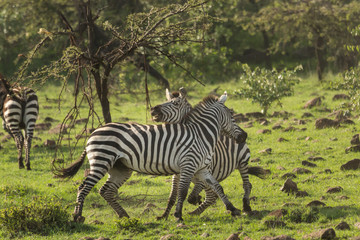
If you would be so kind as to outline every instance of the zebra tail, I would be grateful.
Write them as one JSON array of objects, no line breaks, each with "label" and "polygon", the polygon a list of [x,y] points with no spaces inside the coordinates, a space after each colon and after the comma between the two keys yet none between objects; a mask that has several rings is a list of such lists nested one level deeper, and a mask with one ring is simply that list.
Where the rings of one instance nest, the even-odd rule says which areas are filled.
[{"label": "zebra tail", "polygon": [[256,176],[262,179],[265,179],[270,173],[270,171],[263,168],[264,167],[256,166],[251,166],[249,167],[248,168],[248,174]]},{"label": "zebra tail", "polygon": [[80,168],[83,164],[86,156],[86,150],[84,150],[81,155],[79,159],[68,167],[66,168],[55,169],[54,171],[53,171],[56,178],[63,178],[61,179],[71,178],[76,175]]}]

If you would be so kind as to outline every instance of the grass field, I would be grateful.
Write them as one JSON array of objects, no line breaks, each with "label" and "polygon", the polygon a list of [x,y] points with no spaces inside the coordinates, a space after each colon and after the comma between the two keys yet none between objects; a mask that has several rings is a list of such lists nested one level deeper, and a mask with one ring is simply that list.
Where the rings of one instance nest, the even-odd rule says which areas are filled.
[{"label": "grass field", "polygon": [[[333,101],[332,97],[339,92],[327,90],[312,77],[307,77],[296,86],[294,96],[283,99],[283,107],[275,105],[268,110],[270,115],[276,111],[286,111],[291,114],[288,118],[278,117],[266,117],[269,123],[266,127],[254,119],[250,119],[254,127],[246,128],[248,122],[238,124],[248,132],[248,145],[251,151],[252,166],[258,165],[270,170],[271,174],[265,180],[250,176],[253,187],[251,205],[256,214],[232,218],[220,200],[200,216],[190,216],[185,214],[196,207],[185,202],[184,209],[184,224],[179,226],[172,214],[167,220],[155,220],[165,208],[171,185],[171,176],[157,177],[134,173],[127,183],[119,189],[119,201],[131,217],[140,221],[118,221],[117,216],[97,192],[106,179],[97,184],[86,199],[83,214],[86,218],[84,225],[72,223],[65,227],[54,228],[46,231],[46,235],[23,232],[18,232],[12,237],[20,239],[79,239],[83,237],[118,239],[159,239],[163,236],[174,234],[170,239],[225,239],[233,233],[239,233],[242,239],[246,236],[254,240],[266,236],[276,236],[285,234],[295,239],[301,239],[320,229],[333,228],[336,232],[337,239],[350,239],[355,236],[360,236],[360,229],[354,225],[360,222],[360,205],[359,170],[341,171],[340,166],[350,160],[358,158],[359,153],[353,152],[345,153],[345,149],[350,146],[351,137],[358,133],[360,126],[358,113],[354,113],[351,119],[356,124],[341,124],[340,128],[315,129],[315,119],[329,116],[327,109],[335,110],[344,100]],[[54,178],[51,169],[51,162],[54,157],[55,149],[43,146],[46,140],[57,140],[57,135],[44,130],[35,132],[31,157],[32,171],[18,169],[16,148],[13,140],[2,141],[0,151],[1,160],[0,169],[0,210],[30,204],[39,196],[46,196],[60,202],[62,208],[71,214],[75,204],[77,189],[83,178],[86,164],[73,179],[65,182]],[[111,109],[113,121],[132,121],[151,124],[150,114],[146,112],[144,94],[114,94],[111,99]],[[57,86],[48,86],[37,89],[40,103],[40,115],[37,123],[43,123],[47,116],[55,120],[52,124],[52,128],[61,123],[73,103],[71,91],[63,93],[60,110],[55,99],[61,88]],[[229,95],[226,105],[237,113],[246,113],[260,111],[259,106],[252,104],[250,100],[241,100],[231,93],[242,83],[230,82],[224,84],[201,86],[195,84],[187,86],[190,103],[196,104],[217,86],[219,95],[226,89]],[[239,172],[234,172],[231,176],[221,183],[230,200],[241,210],[243,191]],[[286,179],[281,177],[286,173],[290,173],[297,167],[307,168],[312,173],[304,174],[297,174],[293,180],[300,190],[308,192],[309,196],[301,197],[285,193],[280,190]],[[67,145],[74,146],[76,141],[75,137],[83,126],[79,123],[62,143],[63,158],[67,161],[70,156]],[[269,228],[266,223],[275,218],[267,215],[271,212],[283,208],[289,213],[278,219],[287,225]],[[317,96],[324,96],[322,105],[311,109],[304,109],[305,102]],[[153,106],[165,100],[165,91],[151,93],[151,102]],[[320,157],[324,159],[314,162],[317,167],[304,167],[301,162],[310,157]],[[81,138],[72,154],[74,159],[80,156],[86,140]],[[327,204],[315,210],[305,206],[315,199]],[[342,220],[351,226],[347,231],[334,229]],[[285,128],[293,126],[296,130],[286,132],[281,129],[275,130],[271,128],[276,124],[280,124]],[[0,239],[11,238],[9,233],[3,225],[0,229]],[[341,186],[343,191],[336,193],[327,193],[328,188]],[[264,134],[257,133],[261,129],[270,129],[272,133]],[[80,118],[87,116],[87,109],[83,106]],[[271,154],[264,154],[259,151],[272,148]],[[302,118],[305,112],[311,113],[314,117]],[[5,137],[6,133],[2,129],[0,139]],[[277,141],[281,137],[288,141]]]}]

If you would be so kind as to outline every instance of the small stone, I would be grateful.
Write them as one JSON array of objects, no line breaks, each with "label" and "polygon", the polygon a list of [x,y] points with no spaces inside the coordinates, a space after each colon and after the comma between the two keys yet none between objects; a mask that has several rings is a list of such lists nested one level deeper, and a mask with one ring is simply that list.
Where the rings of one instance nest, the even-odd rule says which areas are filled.
[{"label": "small stone", "polygon": [[268,216],[273,216],[277,218],[280,218],[287,214],[287,211],[284,209],[277,209],[279,210],[275,210],[269,213]]},{"label": "small stone", "polygon": [[288,178],[285,182],[283,186],[279,189],[287,193],[294,193],[298,191],[298,189],[297,184],[290,179]]},{"label": "small stone", "polygon": [[342,191],[344,189],[340,186],[336,186],[338,187],[332,187],[327,190],[326,193],[337,193]]},{"label": "small stone", "polygon": [[357,145],[360,144],[359,135],[360,134],[357,134],[353,136],[350,142],[352,146],[353,145]]},{"label": "small stone", "polygon": [[280,142],[282,142],[287,141],[285,142],[290,141],[284,138],[280,137],[277,141]]},{"label": "small stone", "polygon": [[307,169],[303,168],[295,168],[294,170],[293,168],[293,172],[297,174],[306,174],[311,173],[311,171]]},{"label": "small stone", "polygon": [[317,167],[317,165],[313,163],[306,161],[302,161],[302,165],[310,167]]},{"label": "small stone", "polygon": [[339,168],[342,170],[356,170],[360,168],[360,159],[355,159],[351,160],[344,164]]},{"label": "small stone", "polygon": [[256,132],[258,134],[270,134],[271,132],[271,130],[269,129],[261,129]]},{"label": "small stone", "polygon": [[286,173],[280,177],[283,179],[287,179],[290,178],[288,179],[293,179],[297,177],[294,173]]},{"label": "small stone", "polygon": [[299,191],[295,193],[297,194],[294,196],[299,197],[305,197],[310,195],[305,191]]},{"label": "small stone", "polygon": [[312,201],[305,206],[309,207],[313,207],[326,206],[326,204],[320,201],[316,200],[315,200],[313,201]]},{"label": "small stone", "polygon": [[259,153],[266,154],[271,154],[272,150],[271,148],[269,148],[259,151]]},{"label": "small stone", "polygon": [[340,222],[335,228],[335,229],[340,230],[349,230],[350,228],[349,224],[343,221],[344,222]]},{"label": "small stone", "polygon": [[237,233],[234,233],[230,235],[226,240],[240,240],[240,239]]}]

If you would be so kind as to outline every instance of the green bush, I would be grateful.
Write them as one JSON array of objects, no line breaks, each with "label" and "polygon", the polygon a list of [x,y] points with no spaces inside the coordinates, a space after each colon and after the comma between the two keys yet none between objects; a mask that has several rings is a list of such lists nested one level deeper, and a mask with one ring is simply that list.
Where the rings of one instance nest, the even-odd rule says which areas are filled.
[{"label": "green bush", "polygon": [[140,221],[139,219],[133,218],[123,218],[117,221],[116,221],[118,229],[122,231],[124,230],[132,232],[141,232],[145,231],[146,228],[145,227]]},{"label": "green bush", "polygon": [[316,208],[305,208],[307,209],[300,208],[296,208],[288,211],[288,214],[284,216],[285,219],[290,221],[292,222],[299,223],[303,222],[308,223],[316,222],[319,218],[319,210]]},{"label": "green bush", "polygon": [[282,105],[280,99],[284,97],[293,95],[293,86],[300,82],[299,78],[295,74],[297,71],[302,69],[302,66],[298,66],[293,70],[287,70],[277,71],[276,69],[270,70],[263,68],[256,67],[253,72],[247,64],[244,64],[243,67],[244,73],[240,78],[243,84],[240,89],[235,91],[235,95],[236,94],[243,98],[252,99],[253,102],[259,104],[262,112],[266,115],[268,110],[273,103],[277,101],[280,106]]},{"label": "green bush", "polygon": [[11,236],[15,236],[25,232],[29,232],[37,234],[46,235],[55,230],[53,229],[62,229],[67,225],[70,215],[61,205],[59,201],[43,197],[34,197],[32,201],[27,204],[23,203],[5,209],[1,209],[0,214],[0,227],[6,230]]}]

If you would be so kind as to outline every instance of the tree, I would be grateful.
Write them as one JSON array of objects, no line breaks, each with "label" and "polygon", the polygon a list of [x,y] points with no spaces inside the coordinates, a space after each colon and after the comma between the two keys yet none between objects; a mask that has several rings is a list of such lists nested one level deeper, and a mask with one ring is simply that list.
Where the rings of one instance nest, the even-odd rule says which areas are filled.
[{"label": "tree", "polygon": [[[84,87],[91,87],[93,83],[102,108],[102,114],[105,122],[111,122],[111,115],[108,97],[108,83],[112,70],[119,70],[121,63],[134,61],[136,65],[148,72],[155,72],[149,65],[149,58],[164,57],[191,75],[191,72],[181,65],[175,55],[170,51],[173,45],[197,43],[202,41],[197,39],[197,35],[204,30],[200,23],[203,15],[199,14],[205,6],[205,2],[197,1],[188,1],[183,4],[174,4],[163,7],[153,7],[147,12],[130,14],[122,24],[117,26],[104,19],[101,9],[97,12],[93,10],[94,6],[90,0],[77,0],[71,9],[76,10],[77,24],[73,17],[69,18],[62,12],[61,8],[53,8],[61,20],[64,31],[54,31],[43,28],[38,32],[43,35],[42,44],[46,41],[50,47],[52,40],[65,37],[69,39],[61,57],[50,64],[43,67],[34,74],[27,71],[28,75],[23,70],[18,78],[30,77],[33,81],[45,81],[51,77],[59,78],[66,82],[72,75],[75,79],[75,99],[81,90],[92,110],[93,97]],[[28,62],[24,62],[23,69],[28,66]],[[75,101],[75,113],[77,108],[77,101]]]},{"label": "tree", "polygon": [[[251,16],[246,26],[251,32],[264,31],[273,33],[272,42],[270,50],[272,53],[279,52],[286,52],[286,49],[290,49],[295,50],[300,48],[309,46],[313,49],[317,64],[316,69],[320,82],[323,78],[323,73],[326,66],[329,61],[333,61],[337,58],[344,58],[345,52],[344,45],[352,42],[353,38],[347,30],[348,27],[357,26],[360,22],[360,4],[358,1],[326,0],[306,0],[302,1],[286,0],[274,0],[272,3],[260,9],[259,13]],[[352,64],[356,64],[355,58],[351,58]],[[349,67],[348,63],[345,67]]]},{"label": "tree", "polygon": [[297,71],[302,69],[302,66],[298,66],[293,70],[289,70],[285,69],[281,71],[274,70],[270,70],[263,68],[256,67],[252,72],[251,68],[245,63],[243,66],[244,73],[239,80],[242,80],[241,88],[234,93],[243,98],[247,98],[260,105],[262,113],[266,115],[268,110],[273,103],[276,102],[281,106],[281,98],[293,95],[293,86],[299,82],[299,78],[295,74]]}]

